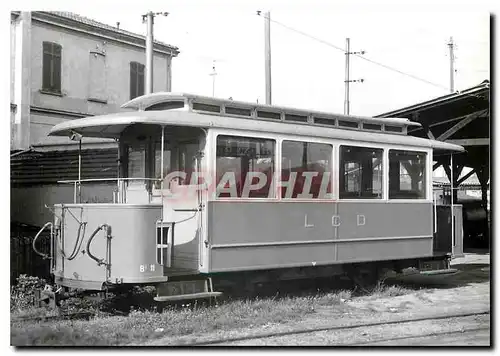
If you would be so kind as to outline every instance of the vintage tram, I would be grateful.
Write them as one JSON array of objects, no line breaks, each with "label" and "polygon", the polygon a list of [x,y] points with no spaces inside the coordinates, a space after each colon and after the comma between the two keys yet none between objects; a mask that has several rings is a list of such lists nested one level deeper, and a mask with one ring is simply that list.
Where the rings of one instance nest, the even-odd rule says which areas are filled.
[{"label": "vintage tram", "polygon": [[439,247],[432,191],[432,171],[433,155],[464,151],[460,146],[408,136],[407,128],[420,125],[405,119],[347,116],[185,94],[156,93],[136,98],[123,105],[126,112],[67,121],[54,126],[49,134],[83,140],[88,137],[115,139],[118,143],[116,188],[110,203],[90,203],[81,201],[79,191],[86,183],[98,181],[90,179],[59,182],[74,184],[75,202],[57,204],[52,208],[55,219],[44,227],[51,229],[51,268],[56,284],[66,287],[100,291],[111,288],[138,285],[156,285],[158,301],[217,296],[221,293],[214,285],[224,286],[227,281],[250,284],[271,279],[304,278],[337,274],[354,270],[387,268],[398,270],[408,267],[439,270],[449,269],[450,251]]}]

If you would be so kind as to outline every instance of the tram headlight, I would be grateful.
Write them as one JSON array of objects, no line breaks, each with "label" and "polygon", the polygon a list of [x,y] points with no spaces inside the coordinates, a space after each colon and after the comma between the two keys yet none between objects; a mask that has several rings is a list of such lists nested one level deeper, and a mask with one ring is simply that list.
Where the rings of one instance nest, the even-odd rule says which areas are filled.
[{"label": "tram headlight", "polygon": [[80,134],[76,132],[71,130],[70,135],[70,140],[75,141],[81,141],[81,140],[83,136]]}]

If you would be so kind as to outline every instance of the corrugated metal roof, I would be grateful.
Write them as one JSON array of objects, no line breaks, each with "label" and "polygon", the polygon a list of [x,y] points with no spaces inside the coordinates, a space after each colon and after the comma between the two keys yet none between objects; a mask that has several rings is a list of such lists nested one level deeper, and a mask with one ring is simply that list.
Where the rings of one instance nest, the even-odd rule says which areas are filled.
[{"label": "corrugated metal roof", "polygon": [[[102,23],[78,14],[70,12],[54,11],[43,11],[42,13],[50,14],[62,17],[88,25],[93,27],[115,32],[116,33],[131,36],[145,40],[145,36],[135,33],[114,27],[110,25]],[[154,42],[160,45],[167,46],[176,51],[178,51],[178,47],[156,40]]]},{"label": "corrugated metal roof", "polygon": [[432,107],[438,105],[450,104],[452,102],[460,100],[468,97],[472,97],[481,98],[479,93],[488,94],[489,97],[489,92],[490,84],[488,80],[485,80],[481,83],[473,87],[460,91],[442,96],[429,100],[391,111],[376,115],[375,117],[405,117],[409,113],[416,111],[420,111],[425,108]]},{"label": "corrugated metal roof", "polygon": [[[54,184],[60,180],[71,180],[78,179],[78,151],[57,151],[45,152],[27,151],[11,158],[11,185],[26,184]],[[117,149],[94,149],[92,150],[82,150],[82,179],[99,178],[117,178]]]},{"label": "corrugated metal roof", "polygon": [[[465,186],[468,185],[480,185],[480,182],[476,175],[473,175],[469,177],[463,182],[460,184]],[[438,185],[449,185],[449,179],[446,177],[433,177],[433,184]]]}]

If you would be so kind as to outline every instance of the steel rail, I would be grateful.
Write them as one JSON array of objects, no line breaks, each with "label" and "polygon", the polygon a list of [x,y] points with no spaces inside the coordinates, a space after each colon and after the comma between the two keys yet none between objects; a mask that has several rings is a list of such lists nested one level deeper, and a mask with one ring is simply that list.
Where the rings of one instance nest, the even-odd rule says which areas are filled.
[{"label": "steel rail", "polygon": [[[436,320],[456,318],[490,314],[490,310],[487,311],[451,314],[446,314],[429,317],[423,317],[403,320],[405,319],[360,324],[346,325],[339,325],[324,327],[300,329],[288,331],[280,331],[247,336],[223,338],[205,341],[190,343],[189,346],[200,346],[220,344],[239,341],[245,341],[255,339],[264,339],[268,338],[311,333],[316,332],[339,330],[344,330],[355,329],[364,327],[368,327],[417,322],[431,320]],[[177,344],[170,344],[170,346],[174,346]]]},{"label": "steel rail", "polygon": [[[377,339],[369,341],[364,341],[356,343],[343,344],[333,345],[331,346],[348,346],[369,345],[373,345],[384,342],[402,340],[415,338],[415,339],[434,336],[450,335],[459,333],[463,333],[475,331],[486,330],[491,330],[491,327],[478,327],[476,328],[464,329],[452,331],[435,332],[424,334],[397,337],[391,338],[381,339]],[[441,346],[446,346],[445,344]],[[424,346],[426,345],[421,345]]]},{"label": "steel rail", "polygon": [[80,311],[81,312],[66,313],[58,315],[33,316],[23,317],[15,317],[11,319],[11,323],[19,322],[38,321],[66,320],[83,319],[89,319],[98,314],[94,312]]}]

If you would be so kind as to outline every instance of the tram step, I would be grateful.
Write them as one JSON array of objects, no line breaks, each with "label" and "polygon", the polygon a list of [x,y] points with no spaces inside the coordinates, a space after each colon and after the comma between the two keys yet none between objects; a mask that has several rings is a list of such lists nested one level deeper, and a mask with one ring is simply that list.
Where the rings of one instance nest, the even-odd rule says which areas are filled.
[{"label": "tram step", "polygon": [[215,297],[222,295],[222,292],[201,292],[203,293],[185,294],[180,295],[162,296],[156,296],[153,300],[160,302],[173,301],[186,300],[199,299]]},{"label": "tram step", "polygon": [[212,283],[210,278],[205,279],[168,282],[157,285],[157,295],[154,299],[157,301],[171,301],[206,298],[217,297],[223,293],[213,291]]},{"label": "tram step", "polygon": [[426,275],[430,276],[437,275],[450,275],[458,273],[458,270],[456,269],[450,268],[448,269],[437,270],[429,271],[422,271],[421,270],[420,275]]}]

